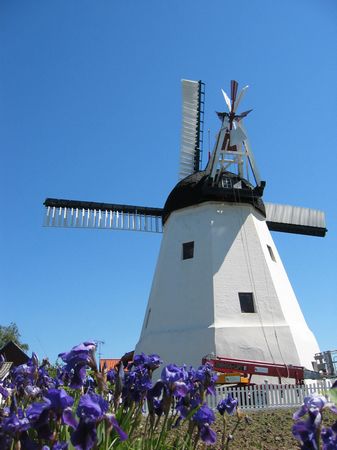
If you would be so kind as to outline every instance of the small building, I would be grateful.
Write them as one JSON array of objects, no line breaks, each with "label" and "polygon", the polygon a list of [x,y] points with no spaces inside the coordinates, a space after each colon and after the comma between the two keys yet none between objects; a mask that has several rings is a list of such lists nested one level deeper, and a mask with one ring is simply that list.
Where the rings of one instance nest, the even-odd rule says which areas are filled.
[{"label": "small building", "polygon": [[104,367],[107,370],[115,369],[119,364],[121,362],[123,363],[123,367],[125,368],[127,367],[129,363],[133,361],[134,353],[134,351],[131,351],[126,353],[120,358],[101,358],[99,361],[99,367],[101,372],[102,372]]},{"label": "small building", "polygon": [[104,369],[108,371],[115,368],[119,363],[122,360],[119,358],[111,358],[107,359],[105,358],[99,360],[99,368],[101,373],[103,370]]},{"label": "small building", "polygon": [[7,362],[12,362],[12,363],[14,367],[23,364],[27,363],[29,359],[28,355],[15,343],[13,341],[9,341],[8,343],[3,346],[0,350],[0,355],[3,356],[4,360]]},{"label": "small building", "polygon": [[315,367],[316,365],[315,370],[319,371],[324,375],[328,377],[336,377],[337,375],[337,350],[332,350],[334,351],[326,351],[315,354],[315,358],[316,362]]},{"label": "small building", "polygon": [[9,374],[11,368],[28,362],[29,358],[23,351],[19,346],[12,341],[10,341],[0,349],[0,381],[4,380]]}]

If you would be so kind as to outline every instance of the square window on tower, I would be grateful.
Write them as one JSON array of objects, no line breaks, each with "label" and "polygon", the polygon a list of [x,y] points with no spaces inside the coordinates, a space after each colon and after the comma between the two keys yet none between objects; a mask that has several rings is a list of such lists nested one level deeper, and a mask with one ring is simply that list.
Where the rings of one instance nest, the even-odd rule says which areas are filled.
[{"label": "square window on tower", "polygon": [[242,313],[256,313],[255,308],[253,294],[254,293],[248,292],[244,293],[239,293],[239,298],[241,310]]},{"label": "square window on tower", "polygon": [[182,259],[184,260],[193,258],[194,254],[194,241],[190,241],[192,242],[187,242],[182,244]]}]

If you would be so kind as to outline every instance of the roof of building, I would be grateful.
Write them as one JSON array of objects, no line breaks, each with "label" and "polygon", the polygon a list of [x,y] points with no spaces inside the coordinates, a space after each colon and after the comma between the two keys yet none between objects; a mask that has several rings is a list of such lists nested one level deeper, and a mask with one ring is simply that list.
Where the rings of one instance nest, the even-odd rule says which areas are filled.
[{"label": "roof of building", "polygon": [[6,361],[14,363],[13,364],[13,366],[17,366],[28,362],[29,358],[23,350],[16,344],[12,341],[10,341],[0,349],[0,355],[3,355]]},{"label": "roof of building", "polygon": [[110,370],[115,368],[121,360],[120,358],[111,358],[107,359],[100,359],[99,361],[100,371],[102,371],[105,366],[106,371],[107,370]]},{"label": "roof of building", "polygon": [[248,181],[231,172],[224,172],[216,185],[212,185],[212,180],[208,174],[204,171],[199,171],[188,176],[179,182],[174,188],[169,195],[164,206],[163,219],[164,224],[172,212],[187,207],[206,202],[213,201],[237,203],[248,203],[252,205],[261,213],[265,216],[265,208],[262,199],[263,190],[265,183],[258,187],[255,187]]}]

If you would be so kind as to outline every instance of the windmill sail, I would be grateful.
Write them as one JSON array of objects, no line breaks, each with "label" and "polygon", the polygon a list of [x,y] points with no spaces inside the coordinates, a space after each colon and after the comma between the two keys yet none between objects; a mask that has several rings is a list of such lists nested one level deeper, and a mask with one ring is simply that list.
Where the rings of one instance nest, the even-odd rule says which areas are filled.
[{"label": "windmill sail", "polygon": [[182,128],[181,141],[180,160],[179,179],[182,179],[200,169],[202,145],[204,104],[204,84],[200,81],[182,80],[182,97],[183,101],[182,108]]},{"label": "windmill sail", "polygon": [[[159,233],[163,232],[162,220],[164,213],[164,209],[132,205],[115,204],[47,198],[44,203],[45,211],[44,226],[49,227],[82,228],[109,229],[118,230],[141,231]],[[312,209],[280,204],[265,203],[266,211],[266,222],[269,230],[274,231],[324,237],[326,233],[325,214],[321,211]]]},{"label": "windmill sail", "polygon": [[49,227],[84,228],[109,229],[119,230],[140,231],[162,233],[162,209],[131,205],[114,204],[71,200],[52,199],[48,198],[44,203],[46,209],[45,214],[44,226]]},{"label": "windmill sail", "polygon": [[268,228],[272,231],[277,231],[291,233],[324,237],[326,233],[325,214],[321,211],[308,208],[286,205],[269,203],[265,203],[266,211],[266,220]]}]

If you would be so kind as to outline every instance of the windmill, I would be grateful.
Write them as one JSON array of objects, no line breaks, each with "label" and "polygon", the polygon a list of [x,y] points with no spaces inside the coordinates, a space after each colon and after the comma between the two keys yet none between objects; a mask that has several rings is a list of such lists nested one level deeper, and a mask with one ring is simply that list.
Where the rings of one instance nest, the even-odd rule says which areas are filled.
[{"label": "windmill", "polygon": [[158,353],[165,362],[199,365],[202,357],[207,354],[304,366],[311,370],[314,354],[319,352],[318,345],[304,318],[270,233],[272,231],[319,236],[323,237],[326,232],[324,213],[306,208],[266,203],[262,200],[265,184],[260,178],[243,122],[250,111],[238,113],[239,104],[247,90],[247,85],[238,93],[238,83],[232,80],[230,97],[222,90],[228,112],[217,112],[221,124],[214,147],[205,168],[201,170],[205,89],[201,81],[182,80],[183,106],[183,119],[179,176],[180,180],[170,193],[163,208],[47,198],[44,203],[46,209],[45,226],[113,229],[164,233],[141,332],[135,352]]}]

